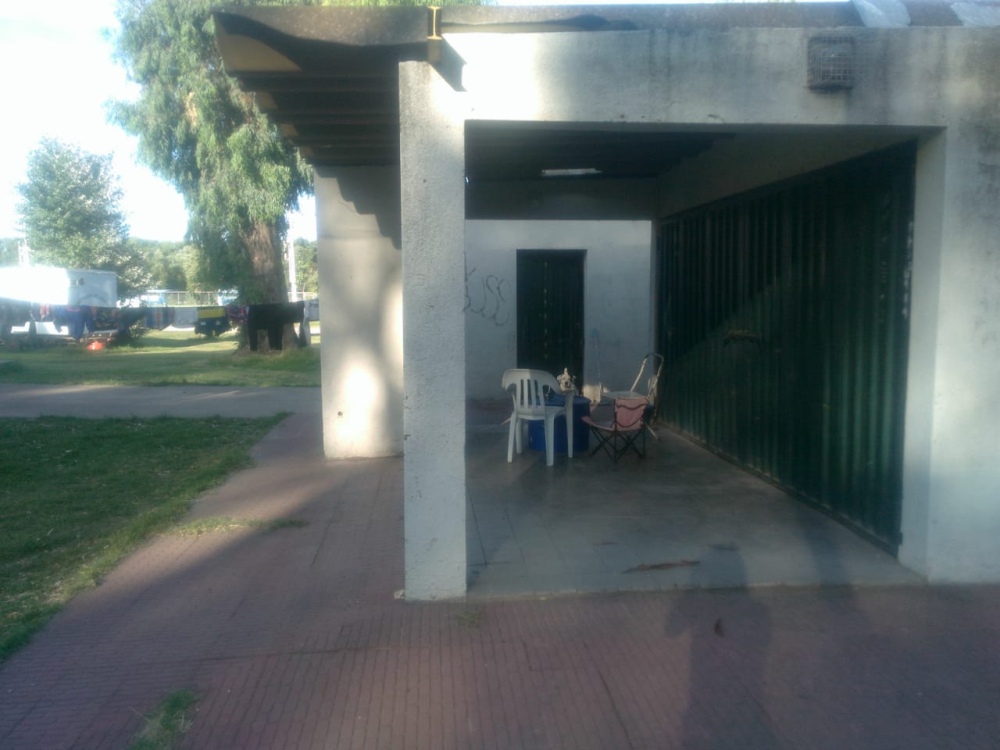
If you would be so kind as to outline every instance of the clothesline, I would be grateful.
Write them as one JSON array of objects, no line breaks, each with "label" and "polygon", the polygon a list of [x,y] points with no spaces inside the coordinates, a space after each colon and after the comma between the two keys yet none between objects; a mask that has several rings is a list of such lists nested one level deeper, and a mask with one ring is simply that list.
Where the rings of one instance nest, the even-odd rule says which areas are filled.
[{"label": "clothesline", "polygon": [[[197,333],[218,334],[236,326],[247,325],[249,334],[266,329],[272,348],[280,349],[280,328],[287,324],[296,324],[300,326],[299,338],[307,342],[305,329],[310,321],[318,319],[318,305],[301,302],[249,305],[117,308],[113,307],[41,305],[9,300],[0,300],[0,333],[9,331],[10,327],[18,327],[40,322],[49,322],[59,331],[66,328],[66,334],[77,340],[100,331],[122,332],[138,323],[151,330],[162,330],[168,327],[195,329]],[[251,336],[251,349],[256,349],[256,336]]]}]

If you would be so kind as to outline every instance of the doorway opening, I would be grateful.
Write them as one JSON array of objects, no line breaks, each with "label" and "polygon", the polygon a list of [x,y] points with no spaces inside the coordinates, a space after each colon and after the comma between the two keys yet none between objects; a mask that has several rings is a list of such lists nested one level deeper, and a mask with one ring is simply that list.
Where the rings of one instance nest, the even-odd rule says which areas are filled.
[{"label": "doorway opening", "polygon": [[517,367],[538,369],[557,374],[568,368],[571,373],[584,373],[584,262],[586,253],[582,250],[517,250]]}]

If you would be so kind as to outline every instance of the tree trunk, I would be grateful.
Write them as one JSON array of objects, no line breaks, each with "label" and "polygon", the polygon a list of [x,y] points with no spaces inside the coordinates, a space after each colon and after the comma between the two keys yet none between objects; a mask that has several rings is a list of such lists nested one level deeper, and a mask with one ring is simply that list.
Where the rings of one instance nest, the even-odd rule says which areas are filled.
[{"label": "tree trunk", "polygon": [[[252,278],[247,281],[241,290],[241,296],[246,304],[261,303],[277,303],[288,302],[288,290],[282,260],[283,249],[278,232],[274,226],[261,222],[255,222],[248,230],[241,233],[242,243],[252,271]],[[261,336],[257,351],[265,352],[269,351],[266,336]],[[287,326],[282,339],[288,340],[294,336],[291,326]],[[248,348],[245,329],[241,335],[240,349]]]},{"label": "tree trunk", "polygon": [[288,290],[282,262],[282,246],[279,234],[274,226],[261,222],[255,222],[248,230],[241,233],[241,239],[252,269],[253,277],[243,291],[246,303],[276,303],[288,301]]}]

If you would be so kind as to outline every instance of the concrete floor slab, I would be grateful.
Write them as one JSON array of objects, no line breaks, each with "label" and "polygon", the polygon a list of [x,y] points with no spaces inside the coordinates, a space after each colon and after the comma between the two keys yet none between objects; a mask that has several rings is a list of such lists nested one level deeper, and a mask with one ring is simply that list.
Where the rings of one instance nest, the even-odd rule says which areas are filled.
[{"label": "concrete floor slab", "polygon": [[615,465],[605,455],[559,456],[554,467],[545,467],[544,453],[528,451],[506,462],[506,430],[496,417],[503,411],[495,409],[471,413],[467,444],[469,598],[692,588],[732,588],[791,585],[916,584],[924,579],[847,528],[777,488],[666,429],[658,429],[659,440],[648,440],[646,459],[628,455]]}]

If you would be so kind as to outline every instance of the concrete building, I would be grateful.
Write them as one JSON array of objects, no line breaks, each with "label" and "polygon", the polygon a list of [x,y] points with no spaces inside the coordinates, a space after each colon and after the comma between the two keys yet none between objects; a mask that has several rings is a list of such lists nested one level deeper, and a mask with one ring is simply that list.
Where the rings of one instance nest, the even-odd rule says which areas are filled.
[{"label": "concrete building", "polygon": [[537,260],[577,260],[583,277],[580,373],[585,386],[633,372],[644,351],[661,348],[668,358],[667,417],[676,427],[818,503],[931,581],[998,581],[1000,571],[1000,295],[1000,5],[992,2],[877,2],[546,8],[241,8],[216,12],[218,41],[227,65],[315,166],[319,240],[325,449],[330,458],[405,454],[406,596],[417,599],[463,596],[465,585],[465,398],[499,396],[500,373],[519,356],[517,275]]}]

